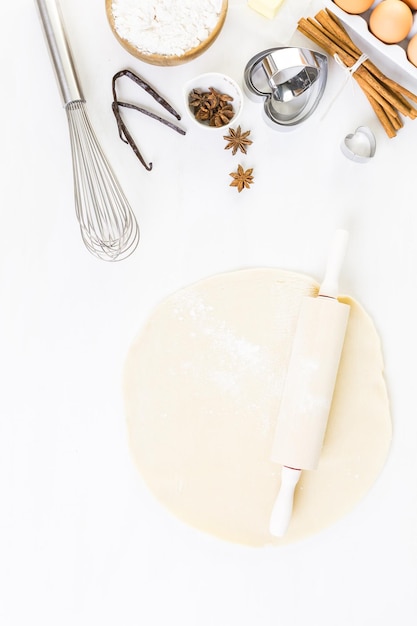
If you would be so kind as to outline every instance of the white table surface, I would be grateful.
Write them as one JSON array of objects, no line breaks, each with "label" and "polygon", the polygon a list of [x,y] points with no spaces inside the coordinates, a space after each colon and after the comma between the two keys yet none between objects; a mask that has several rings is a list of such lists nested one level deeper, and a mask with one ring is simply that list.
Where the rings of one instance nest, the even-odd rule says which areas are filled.
[{"label": "white table surface", "polygon": [[[270,130],[262,120],[261,106],[246,100],[241,124],[252,131],[253,144],[242,162],[254,168],[255,186],[239,194],[228,183],[237,161],[218,138],[196,131],[184,116],[185,138],[140,116],[131,127],[146,157],[155,164],[147,173],[118,136],[111,108],[111,78],[115,72],[128,67],[141,74],[183,111],[182,84],[202,71],[223,71],[241,82],[244,66],[254,53],[278,44],[279,18],[271,22],[249,9],[244,0],[231,0],[225,28],[209,52],[185,66],[161,68],[141,63],[121,48],[108,27],[103,0],[60,0],[92,122],[136,212],[142,239],[133,257],[114,265],[97,260],[84,249],[74,214],[71,161],[67,126],[33,0],[19,0],[2,5],[1,34],[2,192],[0,265],[1,401],[0,428],[0,623],[4,626],[139,626],[199,626],[412,625],[417,618],[417,475],[415,390],[417,229],[416,192],[417,122],[408,121],[396,138],[389,141],[356,85],[347,87],[324,118],[320,115],[343,81],[343,72],[331,60],[328,85],[314,123],[287,135]],[[247,267],[278,267],[321,277],[328,242],[338,226],[350,230],[350,243],[341,281],[342,290],[358,299],[371,315],[381,336],[394,429],[393,444],[384,470],[366,498],[342,521],[305,541],[287,547],[254,549],[228,544],[186,526],[159,505],[145,487],[129,456],[121,386],[123,364],[129,345],[156,304],[178,288],[215,273]],[[377,138],[375,159],[363,165],[348,161],[339,148],[343,137],[360,125],[369,125]],[[306,45],[311,43],[296,33],[290,43]],[[139,103],[151,104],[143,92],[134,90]],[[314,0],[310,13],[323,4]]]}]

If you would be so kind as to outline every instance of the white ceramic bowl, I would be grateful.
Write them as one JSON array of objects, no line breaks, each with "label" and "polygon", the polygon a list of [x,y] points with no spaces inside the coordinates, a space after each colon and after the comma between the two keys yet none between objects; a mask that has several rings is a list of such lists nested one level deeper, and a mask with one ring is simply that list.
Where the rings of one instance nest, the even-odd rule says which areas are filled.
[{"label": "white ceramic bowl", "polygon": [[[224,74],[217,72],[209,72],[200,75],[187,82],[183,89],[183,93],[185,108],[187,114],[194,124],[201,128],[210,131],[223,131],[232,125],[236,124],[241,114],[243,106],[243,94],[241,88],[234,79]],[[195,116],[194,110],[189,103],[189,96],[193,89],[197,89],[207,93],[211,87],[222,94],[226,94],[234,98],[230,103],[233,107],[234,114],[228,123],[221,126],[214,126],[199,120]]]}]

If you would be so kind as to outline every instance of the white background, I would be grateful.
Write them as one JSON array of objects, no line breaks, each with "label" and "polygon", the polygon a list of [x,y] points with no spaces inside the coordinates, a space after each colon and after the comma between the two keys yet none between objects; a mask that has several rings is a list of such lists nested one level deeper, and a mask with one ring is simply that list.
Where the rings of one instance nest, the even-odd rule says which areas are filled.
[{"label": "white background", "polygon": [[[129,67],[147,79],[183,113],[182,85],[203,71],[223,71],[241,83],[244,66],[253,54],[282,42],[279,17],[270,22],[247,7],[243,0],[231,0],[226,24],[216,43],[200,59],[176,68],[160,68],[141,63],[121,48],[108,27],[103,0],[60,0],[91,119],[132,204],[141,228],[141,243],[132,257],[115,265],[94,259],[83,246],[74,214],[71,161],[67,125],[33,0],[2,3],[1,34],[1,139],[0,354],[1,376],[0,452],[0,623],[4,626],[114,626],[161,626],[168,623],[184,626],[304,626],[308,623],[327,626],[412,625],[417,617],[417,477],[415,386],[416,322],[416,163],[417,123],[408,119],[396,139],[388,140],[358,87],[348,85],[324,119],[321,115],[343,81],[343,71],[331,61],[327,90],[313,123],[286,135],[269,129],[262,120],[261,105],[246,100],[241,125],[252,130],[253,144],[241,163],[254,168],[255,186],[239,194],[228,183],[237,163],[219,136],[197,131],[184,116],[185,138],[142,116],[131,117],[131,127],[146,158],[154,163],[152,172],[145,171],[128,147],[119,140],[111,108],[111,78],[116,71]],[[176,289],[220,271],[263,266],[300,271],[320,280],[329,241],[336,227],[348,228],[351,234],[341,289],[359,300],[372,317],[381,337],[395,433],[387,465],[368,496],[344,519],[319,535],[285,548],[254,549],[228,544],[189,528],[155,502],[130,459],[123,412],[122,371],[127,349],[155,305]],[[369,125],[377,138],[375,159],[365,164],[352,163],[341,153],[340,142],[359,125]],[[152,106],[144,92],[134,89],[134,98],[144,106]],[[290,43],[310,44],[297,33]],[[417,81],[402,80],[417,92]],[[323,4],[315,0],[310,13]]]}]

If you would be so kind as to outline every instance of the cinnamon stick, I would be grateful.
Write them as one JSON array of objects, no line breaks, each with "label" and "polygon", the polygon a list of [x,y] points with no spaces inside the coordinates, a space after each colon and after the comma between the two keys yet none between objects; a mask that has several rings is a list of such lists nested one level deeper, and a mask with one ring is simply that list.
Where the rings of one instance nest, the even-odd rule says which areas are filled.
[{"label": "cinnamon stick", "polygon": [[394,125],[382,106],[369,94],[365,94],[374,111],[382,125],[388,137],[392,138],[396,136],[397,129]]},{"label": "cinnamon stick", "polygon": [[[406,97],[417,103],[417,94],[414,93],[410,91],[406,88],[401,85],[397,84],[397,87],[401,94]],[[416,112],[417,112],[417,109],[412,109]]]},{"label": "cinnamon stick", "polygon": [[[409,101],[417,102],[417,95],[411,92],[383,74],[373,62],[366,58],[352,75],[366,96],[388,136],[392,138],[403,125],[400,114],[413,119],[417,118],[417,108],[413,107]],[[355,44],[336,15],[326,8],[318,12],[315,18],[301,18],[298,24],[298,30],[332,56],[337,55],[347,68],[352,67],[362,55],[360,48]]]},{"label": "cinnamon stick", "polygon": [[398,116],[395,108],[390,102],[386,100],[380,92],[374,85],[369,82],[359,73],[355,78],[361,88],[365,93],[370,95],[393,117]]}]

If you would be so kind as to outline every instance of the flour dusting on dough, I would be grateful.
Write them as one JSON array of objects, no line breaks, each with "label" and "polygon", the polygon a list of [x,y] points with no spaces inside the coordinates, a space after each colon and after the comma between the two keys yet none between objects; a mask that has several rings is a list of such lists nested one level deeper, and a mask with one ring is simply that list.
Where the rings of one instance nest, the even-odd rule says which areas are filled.
[{"label": "flour dusting on dough", "polygon": [[[271,383],[271,393],[275,394],[277,387],[277,375],[270,375],[274,365],[272,353],[270,349],[255,343],[238,334],[222,319],[217,316],[215,307],[208,302],[202,295],[190,292],[180,292],[173,296],[173,312],[179,322],[189,324],[191,329],[188,335],[194,339],[206,337],[210,351],[196,357],[192,364],[183,362],[180,367],[187,370],[190,376],[198,377],[202,375],[215,384],[222,390],[237,397],[242,393],[242,388],[246,383],[246,376],[263,377]],[[207,368],[207,358],[214,360],[215,366]],[[266,420],[263,420],[263,428],[266,428]]]}]

